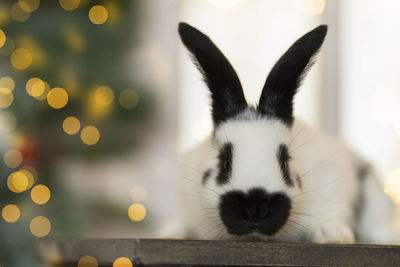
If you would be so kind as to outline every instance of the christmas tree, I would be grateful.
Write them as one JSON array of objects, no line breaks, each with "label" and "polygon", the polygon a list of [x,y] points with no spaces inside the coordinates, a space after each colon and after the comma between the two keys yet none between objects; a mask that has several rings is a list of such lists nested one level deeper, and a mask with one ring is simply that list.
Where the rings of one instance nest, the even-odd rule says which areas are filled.
[{"label": "christmas tree", "polygon": [[[151,120],[152,98],[143,85],[137,84],[128,74],[134,71],[129,69],[128,54],[135,42],[136,21],[137,1],[127,0],[111,0],[99,1],[77,0],[42,1],[38,0],[3,0],[0,4],[0,150],[3,159],[0,163],[0,207],[3,219],[0,223],[0,266],[35,266],[35,261],[28,251],[34,239],[48,236],[55,227],[61,234],[76,236],[85,228],[85,222],[76,220],[84,210],[69,197],[68,191],[58,187],[53,178],[55,165],[58,159],[68,157],[89,159],[131,150],[142,141],[138,129]],[[108,207],[99,202],[99,209]],[[25,257],[20,254],[26,252]]]}]

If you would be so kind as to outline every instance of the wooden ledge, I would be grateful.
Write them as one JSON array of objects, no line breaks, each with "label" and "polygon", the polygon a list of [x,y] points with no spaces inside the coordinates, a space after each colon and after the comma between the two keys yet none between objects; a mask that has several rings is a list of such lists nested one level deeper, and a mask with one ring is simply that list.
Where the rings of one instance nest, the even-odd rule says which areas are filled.
[{"label": "wooden ledge", "polygon": [[84,256],[93,256],[97,261],[99,266],[113,266],[113,262],[120,257],[127,257],[133,262],[133,266],[247,266],[400,266],[400,246],[355,245],[318,244],[308,243],[273,243],[258,241],[224,241],[190,240],[137,239],[108,240],[97,239],[93,240],[43,240],[37,244],[37,250],[41,258],[54,266],[77,266],[78,261]]}]

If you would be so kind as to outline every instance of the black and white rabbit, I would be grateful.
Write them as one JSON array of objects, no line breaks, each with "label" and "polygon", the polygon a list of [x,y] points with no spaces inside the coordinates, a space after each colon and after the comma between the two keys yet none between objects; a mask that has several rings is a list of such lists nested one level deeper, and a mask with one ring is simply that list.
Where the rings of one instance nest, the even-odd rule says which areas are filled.
[{"label": "black and white rabbit", "polygon": [[337,140],[318,130],[311,128],[293,116],[293,98],[313,60],[322,45],[327,32],[327,26],[321,25],[297,40],[283,55],[274,66],[267,78],[257,106],[249,106],[246,102],[238,76],[227,59],[208,37],[188,24],[179,23],[179,33],[183,43],[190,52],[210,91],[214,129],[212,135],[187,153],[183,160],[181,172],[182,222],[189,237],[204,239],[255,238],[289,241],[333,242],[344,243],[362,242],[367,243],[396,243],[400,238],[395,223],[397,216],[395,206],[384,192],[381,184],[368,164]]}]

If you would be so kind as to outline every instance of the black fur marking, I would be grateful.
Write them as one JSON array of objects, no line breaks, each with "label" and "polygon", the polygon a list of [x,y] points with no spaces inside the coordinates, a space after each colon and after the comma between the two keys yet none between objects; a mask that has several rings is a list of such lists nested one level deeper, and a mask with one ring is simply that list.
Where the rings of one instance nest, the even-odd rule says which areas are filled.
[{"label": "black fur marking", "polygon": [[296,181],[300,189],[302,190],[302,182],[300,176],[297,174],[295,174],[296,178]]},{"label": "black fur marking", "polygon": [[291,202],[288,196],[282,192],[269,193],[262,188],[253,188],[246,192],[237,190],[226,193],[220,197],[219,210],[220,216],[229,233],[237,236],[253,233],[259,233],[270,236],[276,233],[286,223],[290,213],[291,206]]},{"label": "black fur marking", "polygon": [[267,78],[259,101],[258,110],[261,114],[271,117],[279,119],[284,123],[290,127],[293,122],[293,99],[296,92],[308,70],[312,66],[313,62],[312,58],[316,55],[322,44],[326,35],[327,29],[327,25],[321,25],[297,40],[285,53],[277,62],[272,69]]},{"label": "black fur marking", "polygon": [[205,185],[210,177],[212,172],[212,169],[208,169],[208,171],[207,169],[203,175],[202,180],[202,184]]},{"label": "black fur marking", "polygon": [[225,143],[220,150],[219,156],[218,157],[219,161],[218,165],[219,171],[218,175],[216,179],[218,185],[223,185],[229,182],[232,170],[232,163],[233,147],[232,143]]},{"label": "black fur marking", "polygon": [[290,157],[287,146],[285,144],[281,144],[278,149],[277,156],[279,163],[280,168],[283,180],[287,186],[292,187],[294,186],[294,183],[290,176],[289,163]]},{"label": "black fur marking", "polygon": [[179,33],[183,43],[193,56],[194,62],[202,74],[204,79],[210,90],[212,102],[212,115],[215,127],[221,123],[243,111],[247,107],[247,103],[245,99],[240,81],[235,71],[228,60],[223,54],[208,37],[193,27],[185,23],[179,23]]}]

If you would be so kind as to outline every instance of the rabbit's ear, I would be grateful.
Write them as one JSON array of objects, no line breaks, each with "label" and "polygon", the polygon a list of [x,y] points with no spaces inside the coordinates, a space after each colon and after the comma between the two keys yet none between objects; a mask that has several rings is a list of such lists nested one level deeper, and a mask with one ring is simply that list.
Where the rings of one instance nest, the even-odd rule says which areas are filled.
[{"label": "rabbit's ear", "polygon": [[274,66],[268,76],[259,101],[258,112],[269,117],[273,117],[279,119],[289,126],[293,123],[293,98],[303,78],[313,63],[313,57],[316,55],[322,44],[326,35],[327,29],[327,25],[321,25],[303,36],[292,45],[278,61]]},{"label": "rabbit's ear", "polygon": [[234,116],[245,109],[246,109],[247,105],[239,79],[235,71],[227,59],[223,54],[208,37],[193,27],[185,23],[179,23],[179,32],[182,42],[191,53],[195,64],[203,75],[204,79],[208,86],[211,93],[212,103],[212,115],[215,126]]}]

